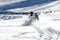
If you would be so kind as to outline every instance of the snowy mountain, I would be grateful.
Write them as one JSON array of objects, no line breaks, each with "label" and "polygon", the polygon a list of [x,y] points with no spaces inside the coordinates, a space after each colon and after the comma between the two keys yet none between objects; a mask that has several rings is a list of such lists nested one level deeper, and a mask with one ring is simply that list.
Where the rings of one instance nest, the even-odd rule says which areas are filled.
[{"label": "snowy mountain", "polygon": [[[6,10],[10,10],[10,9],[22,8],[20,10],[25,8],[32,7],[32,6],[36,6],[36,5],[38,6],[38,5],[46,4],[47,3],[47,4],[51,2],[57,1],[56,0],[22,0],[22,1],[18,0],[16,1],[16,0],[10,0],[8,1],[6,0],[6,1],[2,0],[1,3],[0,3],[1,5],[0,5],[0,11],[6,11]],[[33,8],[35,8],[33,7]],[[4,2],[4,3],[3,3]],[[3,5],[2,4],[3,4]]]}]

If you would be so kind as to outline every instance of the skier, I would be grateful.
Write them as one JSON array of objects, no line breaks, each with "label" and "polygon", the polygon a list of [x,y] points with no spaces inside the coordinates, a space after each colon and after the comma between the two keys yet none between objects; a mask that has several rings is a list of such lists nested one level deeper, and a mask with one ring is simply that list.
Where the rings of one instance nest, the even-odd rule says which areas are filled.
[{"label": "skier", "polygon": [[33,19],[32,20],[32,21],[36,20],[39,20],[37,13],[30,12],[30,14],[29,18]]},{"label": "skier", "polygon": [[32,24],[34,16],[33,18],[33,14],[34,15],[32,11],[31,11],[29,16],[25,22],[24,22],[22,26],[28,26]]},{"label": "skier", "polygon": [[27,20],[23,23],[23,26],[32,25],[38,21],[39,19],[37,13],[34,13],[31,11],[29,16]]},{"label": "skier", "polygon": [[35,13],[35,17],[38,21],[39,19],[37,13]]},{"label": "skier", "polygon": [[31,10],[30,15],[31,16],[33,16],[33,12]]}]

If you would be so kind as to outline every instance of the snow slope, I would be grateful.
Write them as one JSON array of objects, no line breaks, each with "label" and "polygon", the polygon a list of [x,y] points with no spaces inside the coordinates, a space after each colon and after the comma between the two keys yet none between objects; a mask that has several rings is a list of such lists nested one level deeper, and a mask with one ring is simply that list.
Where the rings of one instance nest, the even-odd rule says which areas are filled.
[{"label": "snow slope", "polygon": [[[47,29],[48,27],[52,27],[53,26],[53,29],[56,26],[60,25],[59,21],[56,22],[56,21],[53,21],[53,20],[57,20],[60,19],[60,17],[59,17],[60,15],[59,14],[60,12],[57,11],[60,10],[59,7],[60,7],[60,1],[55,1],[44,6],[41,6],[40,8],[38,4],[37,6],[32,6],[32,8],[29,7],[27,7],[27,9],[23,8],[23,11],[25,11],[26,12],[26,10],[28,10],[28,12],[31,11],[31,10],[35,12],[37,11],[37,12],[40,12],[39,19],[40,19],[38,24],[36,23],[37,24],[37,27],[42,26],[42,29],[46,28],[44,26],[46,26]],[[0,26],[3,26],[4,25],[4,26],[7,26],[7,23],[8,23],[8,25],[20,25],[23,24],[25,21],[28,20],[28,19],[25,18],[28,18],[27,16],[26,17],[23,16],[23,18],[21,19],[19,18],[19,19],[14,19],[14,20],[6,20],[6,21],[3,20],[0,21],[1,25]],[[11,11],[14,10],[15,13],[17,11],[18,12],[20,11],[19,9],[16,9],[16,11],[15,11],[15,9],[9,10],[8,11]],[[53,11],[50,13],[50,11]],[[47,12],[47,14],[45,14]],[[26,20],[23,19],[26,19]],[[7,22],[7,21],[9,21]],[[33,24],[33,25],[35,25]],[[56,6],[57,5],[57,6]],[[35,7],[35,8],[34,8]],[[22,9],[22,8],[21,9]],[[25,10],[24,9],[25,9]],[[18,11],[19,10],[19,11]],[[22,10],[21,10],[22,11]],[[58,13],[58,14],[57,13]],[[58,16],[59,15],[59,16]],[[20,20],[21,20],[21,21]],[[28,22],[29,23],[29,22]],[[4,24],[5,23],[5,24]],[[58,23],[58,24],[57,24]],[[59,30],[59,29],[58,30]]]},{"label": "snow slope", "polygon": [[[48,39],[53,40],[60,40],[60,13],[59,15],[60,11],[60,7],[59,9],[60,5],[60,1],[58,0],[59,1],[55,1],[44,6],[39,7],[41,6],[37,5],[36,5],[29,7],[20,8],[14,9],[9,9],[6,11],[20,12],[21,11],[22,12],[28,12],[33,11],[41,14],[39,16],[39,21],[31,22],[33,24],[31,25],[26,26],[28,25],[25,26],[20,26],[23,24],[27,24],[25,23],[29,24],[27,23],[31,24],[29,22],[30,22],[29,17],[28,19],[29,15],[22,15],[21,14],[22,18],[19,18],[11,20],[0,20],[0,40],[45,40],[46,37],[46,40],[50,40]],[[52,36],[53,39],[51,39]],[[17,16],[19,16],[18,14]],[[29,21],[27,22],[25,21]],[[22,10],[23,10],[24,11],[22,11]],[[27,10],[28,11],[26,11],[26,10]],[[58,35],[59,35],[59,36],[58,37]]]}]

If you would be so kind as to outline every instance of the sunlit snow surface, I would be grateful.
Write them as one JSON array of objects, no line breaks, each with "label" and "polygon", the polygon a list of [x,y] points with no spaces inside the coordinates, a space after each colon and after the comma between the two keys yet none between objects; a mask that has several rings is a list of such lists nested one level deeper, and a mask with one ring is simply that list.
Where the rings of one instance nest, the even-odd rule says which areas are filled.
[{"label": "sunlit snow surface", "polygon": [[[24,11],[23,9],[25,9],[25,13],[27,9],[29,13],[31,10],[38,13],[41,14],[39,15],[39,20],[35,21],[34,22],[30,20],[29,15],[0,15],[0,40],[60,40],[60,14],[59,13],[60,13],[60,8],[59,7],[60,7],[60,2],[59,1],[57,1],[50,4],[40,7],[39,6],[33,6],[33,7],[31,6],[31,7],[28,7],[26,9],[25,8],[22,9],[21,7],[22,10]],[[20,10],[20,9],[11,9],[11,10],[7,10],[7,11],[13,11],[14,12],[15,11],[16,12],[16,11],[19,12],[18,10]],[[26,0],[25,0],[26,1]],[[3,8],[3,7],[2,7]],[[34,8],[35,7],[35,8]],[[31,8],[31,9],[30,8]],[[30,9],[30,10],[29,10]],[[51,11],[52,11],[52,12]]]}]

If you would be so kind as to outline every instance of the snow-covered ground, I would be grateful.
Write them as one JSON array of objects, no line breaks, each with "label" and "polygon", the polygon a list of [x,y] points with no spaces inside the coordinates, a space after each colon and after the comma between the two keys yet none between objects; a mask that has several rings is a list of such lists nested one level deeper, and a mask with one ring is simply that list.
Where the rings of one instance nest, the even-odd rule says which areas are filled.
[{"label": "snow-covered ground", "polygon": [[[40,13],[40,15],[39,15],[39,21],[31,22],[29,18],[29,15],[2,15],[2,16],[0,16],[0,19],[2,16],[7,16],[6,19],[8,18],[9,16],[18,16],[19,18],[16,18],[16,19],[10,19],[10,20],[8,19],[8,20],[2,20],[2,19],[0,20],[0,40],[60,40],[60,8],[59,7],[60,7],[60,1],[59,0],[54,2],[50,3],[46,5],[45,3],[45,6],[42,5],[41,7],[40,5],[35,5],[30,7],[25,7],[25,8],[16,8],[16,9],[10,9],[6,11],[20,12],[21,11],[21,12],[30,12],[30,11],[34,11],[34,12]],[[24,24],[29,24],[28,26],[27,25],[26,26],[23,26]],[[20,1],[20,0],[17,0]],[[3,1],[2,2],[3,2]],[[10,2],[10,1],[9,1]],[[22,11],[23,10],[23,11]],[[3,18],[4,19],[4,18]],[[31,24],[31,25],[30,25]]]}]

